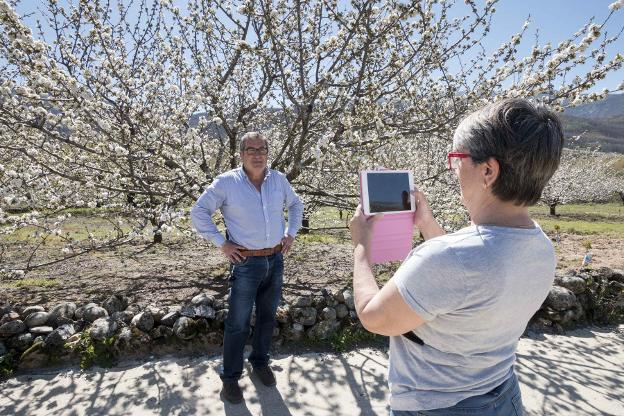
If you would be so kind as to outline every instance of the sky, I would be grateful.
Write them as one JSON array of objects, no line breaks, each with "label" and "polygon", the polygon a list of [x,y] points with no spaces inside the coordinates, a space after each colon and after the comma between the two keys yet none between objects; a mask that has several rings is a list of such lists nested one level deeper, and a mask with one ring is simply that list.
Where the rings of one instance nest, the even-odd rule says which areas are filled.
[{"label": "sky", "polygon": [[[492,32],[488,37],[486,44],[487,49],[492,49],[509,39],[509,37],[520,30],[526,18],[530,15],[531,21],[527,34],[534,34],[536,29],[539,29],[540,44],[545,44],[548,40],[554,46],[581,28],[592,17],[596,18],[594,23],[600,24],[606,19],[610,12],[609,5],[616,0],[502,0],[496,7],[497,11],[492,26]],[[603,88],[615,89],[624,79],[624,68],[623,68],[599,82],[594,90],[599,90]],[[613,35],[624,28],[624,7],[614,13],[611,17],[607,26],[609,35]],[[624,55],[624,33],[616,44],[607,49],[607,56],[613,56],[618,52]],[[527,35],[521,46],[525,46],[524,52],[530,51],[534,38]]]},{"label": "sky", "polygon": [[[531,23],[523,41],[519,48],[519,56],[525,56],[533,47],[535,31],[539,31],[540,44],[550,43],[554,46],[578,30],[593,16],[596,24],[601,24],[610,12],[609,5],[616,0],[501,0],[496,7],[497,11],[494,17],[491,32],[484,41],[485,48],[490,51],[494,50],[502,43],[508,40],[514,34],[520,31],[527,17],[531,16]],[[624,69],[620,69],[597,84],[591,91],[596,91],[606,88],[613,90],[624,81]],[[612,35],[624,28],[624,7],[613,14],[608,24],[608,33]],[[18,13],[22,14],[34,11],[43,2],[34,0],[23,0],[18,9]],[[609,47],[607,57],[612,57],[618,52],[624,54],[624,33],[621,40]],[[180,9],[184,10],[185,1],[179,0],[173,0],[174,4],[180,4]],[[458,4],[457,11],[462,10],[463,0],[456,0]],[[58,0],[59,4],[70,3],[66,0]],[[482,5],[486,0],[477,0]],[[341,0],[342,3],[349,0]]]}]

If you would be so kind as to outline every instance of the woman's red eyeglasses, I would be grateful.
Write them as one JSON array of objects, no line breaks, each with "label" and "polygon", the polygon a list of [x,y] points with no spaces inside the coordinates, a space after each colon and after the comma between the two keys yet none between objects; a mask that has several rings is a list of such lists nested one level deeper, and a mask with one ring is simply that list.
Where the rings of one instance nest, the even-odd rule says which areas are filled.
[{"label": "woman's red eyeglasses", "polygon": [[449,152],[447,156],[449,170],[453,170],[459,168],[459,166],[461,159],[470,157],[470,154],[466,153],[458,152]]}]

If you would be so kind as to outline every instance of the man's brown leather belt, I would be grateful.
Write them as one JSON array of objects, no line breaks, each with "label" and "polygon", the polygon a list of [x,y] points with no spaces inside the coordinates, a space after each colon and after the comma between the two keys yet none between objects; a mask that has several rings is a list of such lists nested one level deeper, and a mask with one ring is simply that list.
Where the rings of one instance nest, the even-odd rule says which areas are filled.
[{"label": "man's brown leather belt", "polygon": [[281,252],[282,247],[281,243],[276,246],[271,248],[267,248],[254,250],[243,249],[239,250],[242,256],[246,257],[259,256],[267,256],[272,255],[276,253]]}]

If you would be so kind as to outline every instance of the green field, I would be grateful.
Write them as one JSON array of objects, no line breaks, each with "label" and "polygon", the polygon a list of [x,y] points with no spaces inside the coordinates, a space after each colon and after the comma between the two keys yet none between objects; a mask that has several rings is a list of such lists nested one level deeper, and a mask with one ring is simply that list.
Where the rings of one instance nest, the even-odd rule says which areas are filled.
[{"label": "green field", "polygon": [[531,208],[530,211],[532,216],[546,232],[554,232],[558,225],[560,232],[583,235],[602,234],[608,234],[618,238],[624,238],[624,206],[620,203],[609,203],[607,204],[573,204],[557,206],[556,211],[558,216],[554,216],[549,215],[549,207],[540,205]]},{"label": "green field", "polygon": [[[624,238],[624,206],[620,203],[609,203],[607,204],[573,204],[557,206],[557,216],[550,216],[548,206],[540,205],[530,208],[531,215],[542,227],[547,232],[554,232],[558,225],[560,232],[583,235],[600,234],[608,234],[618,238]],[[299,240],[303,242],[320,242],[330,244],[348,239],[347,227],[349,219],[353,215],[353,211],[343,211],[342,219],[337,208],[324,207],[311,214],[310,219],[311,234],[301,234]],[[86,238],[89,232],[97,238],[103,238],[115,230],[109,219],[115,221],[116,213],[74,209],[71,216],[61,227],[64,236],[72,239],[81,240]],[[27,227],[11,235],[2,237],[7,242],[27,241],[33,238],[33,233],[37,231],[34,227]],[[64,243],[60,238],[51,236],[46,243],[53,245]],[[165,241],[175,239],[177,235],[168,233],[165,237]],[[127,232],[131,226],[124,220],[121,227]],[[185,222],[184,226],[191,226]]]}]

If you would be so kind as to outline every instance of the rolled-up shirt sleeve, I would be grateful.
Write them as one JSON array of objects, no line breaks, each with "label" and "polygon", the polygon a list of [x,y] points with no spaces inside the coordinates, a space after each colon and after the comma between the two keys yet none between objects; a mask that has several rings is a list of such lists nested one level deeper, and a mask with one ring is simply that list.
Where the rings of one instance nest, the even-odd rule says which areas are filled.
[{"label": "rolled-up shirt sleeve", "polygon": [[226,239],[217,228],[211,216],[221,207],[225,200],[226,193],[223,187],[219,178],[216,178],[200,197],[192,208],[190,214],[193,225],[196,230],[201,236],[214,244],[219,248],[225,243]]},{"label": "rolled-up shirt sleeve", "polygon": [[304,208],[303,203],[300,198],[295,192],[284,176],[286,200],[286,205],[288,212],[288,227],[285,234],[295,237],[299,229],[301,228]]}]

